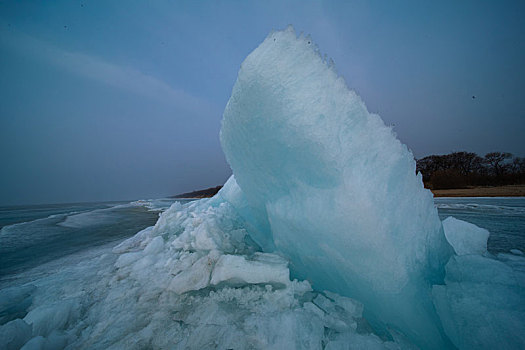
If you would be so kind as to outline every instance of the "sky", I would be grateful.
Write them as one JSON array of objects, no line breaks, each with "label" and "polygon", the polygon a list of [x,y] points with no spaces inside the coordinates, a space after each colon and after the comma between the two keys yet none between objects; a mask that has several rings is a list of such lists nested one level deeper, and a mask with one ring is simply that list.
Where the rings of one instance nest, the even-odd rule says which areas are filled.
[{"label": "sky", "polygon": [[320,50],[334,60],[337,71],[365,102],[370,112],[378,113],[417,157],[460,151],[476,152],[481,155],[493,151],[504,151],[525,157],[525,1],[123,1],[10,1],[0,0],[0,205],[7,205],[157,198],[223,184],[231,173],[219,144],[220,121],[242,61],[274,29],[283,29],[290,23],[299,32],[309,33]]}]

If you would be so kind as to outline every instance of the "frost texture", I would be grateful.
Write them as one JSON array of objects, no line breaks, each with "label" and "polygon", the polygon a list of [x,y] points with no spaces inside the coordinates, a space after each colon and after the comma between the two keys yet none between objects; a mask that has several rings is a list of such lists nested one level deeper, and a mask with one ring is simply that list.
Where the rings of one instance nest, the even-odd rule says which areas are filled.
[{"label": "frost texture", "polygon": [[294,275],[312,282],[314,288],[330,290],[365,301],[367,317],[378,327],[394,326],[409,334],[421,346],[439,347],[443,345],[442,335],[433,306],[426,296],[430,293],[430,284],[442,281],[445,265],[452,251],[444,236],[431,193],[423,188],[421,178],[416,176],[413,155],[400,143],[377,115],[370,114],[361,100],[323,59],[309,37],[296,37],[292,27],[284,31],[272,33],[243,63],[224,114],[220,141],[234,175],[221,195],[234,206],[247,222],[250,235],[266,251],[277,251],[289,258]]}]

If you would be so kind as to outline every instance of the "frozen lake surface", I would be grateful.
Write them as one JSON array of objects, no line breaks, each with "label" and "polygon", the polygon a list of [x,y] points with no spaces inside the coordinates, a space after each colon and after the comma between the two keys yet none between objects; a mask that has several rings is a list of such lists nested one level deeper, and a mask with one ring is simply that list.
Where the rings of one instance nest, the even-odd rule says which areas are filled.
[{"label": "frozen lake surface", "polygon": [[135,234],[144,228],[154,225],[158,218],[158,213],[173,203],[174,199],[158,199],[149,201],[86,203],[41,205],[0,207],[0,284],[19,273],[62,257],[77,253],[113,242],[118,242]]}]

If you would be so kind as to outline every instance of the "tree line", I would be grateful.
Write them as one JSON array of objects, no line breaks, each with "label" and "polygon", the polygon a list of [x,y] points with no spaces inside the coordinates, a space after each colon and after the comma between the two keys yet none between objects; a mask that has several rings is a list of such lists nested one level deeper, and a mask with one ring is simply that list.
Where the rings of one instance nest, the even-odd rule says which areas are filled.
[{"label": "tree line", "polygon": [[463,188],[471,186],[495,186],[517,184],[525,184],[525,158],[519,157],[514,157],[511,153],[503,152],[491,152],[480,158],[476,153],[468,152],[454,152],[446,155],[432,155],[416,160],[417,172],[421,172],[426,188],[437,189]]}]

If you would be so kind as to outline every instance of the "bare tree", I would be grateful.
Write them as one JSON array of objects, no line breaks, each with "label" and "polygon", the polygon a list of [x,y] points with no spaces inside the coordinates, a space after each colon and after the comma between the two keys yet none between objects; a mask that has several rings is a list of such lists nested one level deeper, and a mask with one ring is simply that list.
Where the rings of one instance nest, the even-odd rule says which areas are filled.
[{"label": "bare tree", "polygon": [[482,166],[483,159],[475,153],[469,152],[455,152],[450,155],[450,162],[453,168],[458,170],[461,174],[468,176],[474,172],[478,172]]},{"label": "bare tree", "polygon": [[484,158],[484,162],[489,168],[493,175],[498,177],[506,173],[509,169],[509,165],[505,160],[512,158],[512,154],[505,152],[492,152],[486,154]]},{"label": "bare tree", "polygon": [[431,155],[418,160],[416,170],[423,175],[423,180],[428,187],[435,188],[459,188],[471,185],[485,185],[492,186],[497,185],[525,183],[525,158],[513,157],[511,153],[503,152],[495,152],[487,153],[483,159],[475,153],[462,151],[443,155]]},{"label": "bare tree", "polygon": [[525,174],[525,158],[519,157],[514,157],[513,160],[512,164],[510,165],[511,169],[511,171],[515,174]]}]

